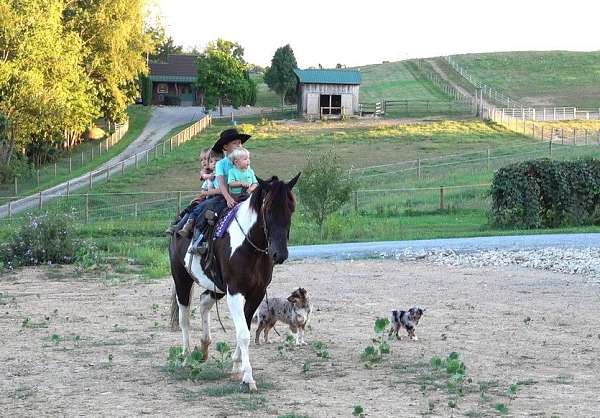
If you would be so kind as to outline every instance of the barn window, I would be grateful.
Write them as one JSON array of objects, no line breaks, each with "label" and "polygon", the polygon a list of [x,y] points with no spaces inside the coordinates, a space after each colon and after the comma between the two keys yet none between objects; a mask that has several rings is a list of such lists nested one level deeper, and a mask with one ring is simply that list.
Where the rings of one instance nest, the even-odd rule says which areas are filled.
[{"label": "barn window", "polygon": [[168,85],[164,83],[161,83],[157,85],[157,92],[160,94],[164,94],[168,93]]},{"label": "barn window", "polygon": [[320,95],[320,107],[322,115],[341,115],[341,95]]}]

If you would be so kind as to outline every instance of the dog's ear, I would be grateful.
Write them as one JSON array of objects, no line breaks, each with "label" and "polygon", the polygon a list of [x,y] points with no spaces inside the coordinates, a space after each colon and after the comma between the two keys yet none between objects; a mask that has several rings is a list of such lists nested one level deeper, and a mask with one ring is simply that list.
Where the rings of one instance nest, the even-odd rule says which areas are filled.
[{"label": "dog's ear", "polygon": [[296,302],[296,298],[294,294],[290,295],[287,299],[290,303],[294,303]]}]

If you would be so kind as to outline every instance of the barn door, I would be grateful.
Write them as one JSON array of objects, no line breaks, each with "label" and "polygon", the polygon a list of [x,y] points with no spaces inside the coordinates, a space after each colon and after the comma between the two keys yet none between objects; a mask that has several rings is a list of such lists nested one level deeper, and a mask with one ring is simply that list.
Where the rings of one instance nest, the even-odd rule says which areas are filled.
[{"label": "barn door", "polygon": [[344,114],[348,115],[352,115],[354,113],[353,110],[353,95],[351,94],[342,94],[342,98],[341,105],[343,109]]},{"label": "barn door", "polygon": [[311,93],[307,94],[307,100],[306,113],[310,115],[318,115],[320,114],[319,109],[319,94],[314,93]]}]

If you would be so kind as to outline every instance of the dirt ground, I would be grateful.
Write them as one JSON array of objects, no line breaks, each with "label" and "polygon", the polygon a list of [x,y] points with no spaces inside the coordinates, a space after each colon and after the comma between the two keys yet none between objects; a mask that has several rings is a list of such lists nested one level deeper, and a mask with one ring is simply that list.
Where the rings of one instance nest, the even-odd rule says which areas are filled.
[{"label": "dirt ground", "polygon": [[[250,354],[260,393],[244,395],[230,389],[239,383],[225,378],[215,381],[178,380],[165,369],[169,347],[180,344],[180,333],[169,331],[168,318],[171,279],[148,281],[137,279],[121,281],[108,274],[82,275],[70,267],[26,269],[0,277],[0,416],[197,416],[206,417],[269,416],[350,417],[355,405],[361,405],[368,417],[463,416],[498,416],[494,405],[503,403],[509,416],[600,417],[600,330],[598,325],[599,285],[581,277],[513,267],[492,268],[450,267],[414,262],[372,260],[348,262],[291,262],[277,268],[269,296],[284,296],[299,284],[309,290],[314,307],[307,342],[324,342],[330,358],[319,357],[313,345],[294,349],[282,346],[286,328],[277,326],[283,337],[274,336],[275,344],[256,346],[251,343]],[[374,319],[387,315],[393,307],[425,306],[426,312],[417,329],[418,341],[390,341],[392,352],[368,369],[359,355],[375,335]],[[434,373],[430,363],[433,356],[445,358],[455,350],[468,368],[465,395],[458,398],[449,391],[445,371]],[[219,308],[227,333],[222,332],[213,314],[213,340],[234,344],[234,330],[224,302]],[[192,318],[192,345],[199,342],[200,317]],[[514,400],[506,394],[510,384],[518,384]],[[454,399],[457,405],[452,411],[447,402]]]}]

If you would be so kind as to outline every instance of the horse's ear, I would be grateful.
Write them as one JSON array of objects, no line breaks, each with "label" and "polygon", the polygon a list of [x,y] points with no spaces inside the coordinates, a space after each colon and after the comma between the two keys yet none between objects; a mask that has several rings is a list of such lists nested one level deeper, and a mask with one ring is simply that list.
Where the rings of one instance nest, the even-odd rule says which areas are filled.
[{"label": "horse's ear", "polygon": [[289,190],[292,190],[301,174],[301,172],[300,172],[286,184]]},{"label": "horse's ear", "polygon": [[265,181],[258,177],[257,178],[258,183],[261,188],[261,189],[265,190],[269,190],[269,182]]}]

